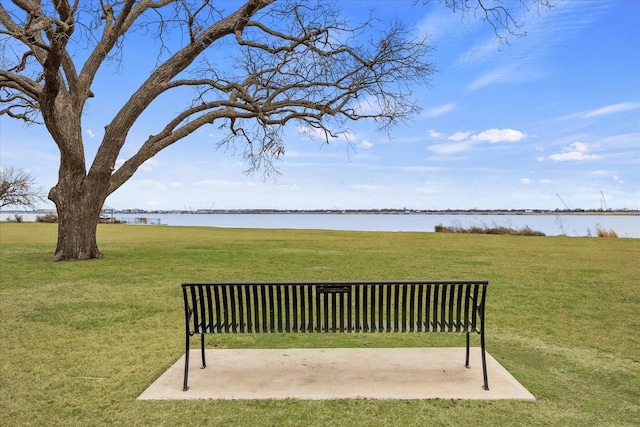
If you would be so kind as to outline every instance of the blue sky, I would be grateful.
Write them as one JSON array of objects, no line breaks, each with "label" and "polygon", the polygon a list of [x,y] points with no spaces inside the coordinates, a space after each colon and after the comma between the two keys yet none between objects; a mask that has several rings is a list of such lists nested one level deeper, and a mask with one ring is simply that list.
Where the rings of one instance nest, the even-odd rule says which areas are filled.
[{"label": "blue sky", "polygon": [[[147,161],[129,181],[106,200],[115,209],[225,209],[250,208],[303,209],[365,209],[388,208],[433,209],[565,209],[562,201],[572,208],[602,208],[602,194],[609,209],[640,209],[640,1],[558,1],[554,10],[518,11],[518,16],[525,24],[526,38],[509,38],[510,45],[500,46],[488,24],[459,16],[435,1],[424,7],[412,7],[412,1],[368,1],[339,1],[346,14],[356,17],[372,6],[380,19],[401,18],[417,33],[427,32],[435,49],[431,58],[439,71],[431,77],[431,87],[413,87],[421,114],[412,121],[394,128],[390,135],[378,132],[374,124],[363,122],[349,124],[352,146],[342,138],[325,145],[293,126],[286,131],[286,155],[277,163],[281,176],[265,180],[261,174],[245,175],[246,166],[239,154],[215,148],[220,136],[217,125],[199,131]],[[0,165],[27,169],[42,187],[50,188],[57,179],[58,152],[43,127],[25,125],[0,117]],[[138,45],[125,52],[123,69],[105,71],[94,88],[97,97],[89,101],[83,128],[88,157],[94,154],[108,120],[149,64],[143,62],[144,56],[132,52],[143,47]],[[127,138],[133,146],[160,126],[149,113]],[[125,146],[121,161],[133,152]]]}]

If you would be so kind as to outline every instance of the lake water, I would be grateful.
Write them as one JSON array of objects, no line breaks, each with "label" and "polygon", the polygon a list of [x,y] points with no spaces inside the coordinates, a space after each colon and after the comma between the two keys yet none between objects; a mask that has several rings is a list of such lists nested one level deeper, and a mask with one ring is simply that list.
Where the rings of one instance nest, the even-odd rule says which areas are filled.
[{"label": "lake water", "polygon": [[640,238],[640,216],[626,215],[452,215],[396,214],[324,214],[308,213],[286,214],[276,213],[274,214],[145,214],[115,215],[119,219],[125,219],[129,222],[136,222],[136,218],[147,218],[149,223],[160,222],[160,224],[178,226],[208,226],[232,228],[274,228],[376,231],[407,232],[433,232],[436,225],[468,227],[474,226],[485,227],[501,226],[518,229],[527,226],[533,230],[540,231],[550,236],[556,235],[583,236],[596,235],[597,229],[613,230],[621,237]]},{"label": "lake water", "polygon": [[[570,215],[538,214],[516,215],[474,214],[360,214],[279,213],[257,214],[181,214],[177,213],[161,214],[145,213],[143,214],[115,214],[116,219],[125,220],[131,223],[139,223],[143,218],[149,224],[159,223],[163,225],[180,226],[206,226],[232,228],[270,228],[313,229],[404,232],[434,232],[435,225],[454,226],[467,228],[472,226],[485,227],[499,226],[520,229],[527,226],[533,230],[542,232],[549,236],[561,235],[576,236],[595,236],[598,228],[613,230],[621,237],[640,238],[640,215]],[[28,213],[20,214],[24,221],[35,221],[36,214]],[[2,212],[0,219],[13,218],[13,214]]]}]

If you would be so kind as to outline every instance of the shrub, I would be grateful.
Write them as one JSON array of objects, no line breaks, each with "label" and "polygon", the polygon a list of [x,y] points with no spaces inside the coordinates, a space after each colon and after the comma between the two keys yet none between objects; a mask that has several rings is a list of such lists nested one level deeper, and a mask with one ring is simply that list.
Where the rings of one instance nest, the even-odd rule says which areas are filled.
[{"label": "shrub", "polygon": [[491,228],[489,227],[484,227],[472,226],[466,229],[462,227],[455,227],[457,226],[447,227],[441,224],[435,225],[435,232],[459,233],[478,234],[512,235],[539,236],[546,236],[542,232],[533,230],[527,226],[526,226],[521,229],[516,229],[500,226]]},{"label": "shrub", "polygon": [[617,233],[613,230],[612,229],[608,230],[598,227],[597,230],[597,236],[600,237],[607,237],[616,238],[618,237]]},{"label": "shrub", "polygon": [[43,216],[36,216],[36,222],[49,223],[57,223],[58,219],[57,215],[53,213],[49,213]]},{"label": "shrub", "polygon": [[6,217],[6,222],[14,222],[21,223],[23,222],[23,218],[22,216],[18,214],[14,214],[14,216],[13,218],[9,216]]}]

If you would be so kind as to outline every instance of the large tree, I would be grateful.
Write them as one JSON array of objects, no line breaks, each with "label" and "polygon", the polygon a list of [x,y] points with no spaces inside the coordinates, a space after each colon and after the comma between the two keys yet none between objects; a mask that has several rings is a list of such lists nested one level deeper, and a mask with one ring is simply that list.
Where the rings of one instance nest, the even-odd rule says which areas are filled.
[{"label": "large tree", "polygon": [[[202,127],[213,125],[223,144],[234,144],[243,154],[251,170],[272,168],[272,160],[284,155],[283,128],[293,121],[332,137],[350,120],[373,119],[383,128],[408,118],[417,111],[409,86],[426,83],[434,70],[427,58],[429,48],[425,38],[416,38],[398,22],[385,23],[384,29],[371,17],[360,23],[347,22],[327,3],[298,0],[252,0],[240,1],[202,0],[14,0],[0,4],[0,114],[19,120],[44,123],[60,153],[58,181],[47,196],[56,206],[59,218],[58,239],[54,260],[78,260],[102,257],[95,238],[100,211],[107,197],[125,183],[147,159]],[[122,47],[136,38],[145,38],[145,50],[158,49],[149,74],[112,117],[105,119],[104,135],[93,160],[86,158],[82,128],[83,114],[99,72],[122,58]],[[157,128],[119,168],[115,166],[133,126],[145,112],[170,95],[178,112],[157,124]],[[217,64],[213,58],[219,50],[233,51],[233,60]],[[467,0],[445,0],[447,7],[469,9]],[[118,65],[126,76],[127,62]],[[481,10],[492,12],[478,0]]]}]

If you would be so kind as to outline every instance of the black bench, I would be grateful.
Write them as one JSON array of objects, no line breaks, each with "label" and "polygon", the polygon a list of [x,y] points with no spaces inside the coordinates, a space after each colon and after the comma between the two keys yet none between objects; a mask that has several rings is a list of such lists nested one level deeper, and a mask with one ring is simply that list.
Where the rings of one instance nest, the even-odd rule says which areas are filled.
[{"label": "black bench", "polygon": [[479,333],[480,339],[484,383],[483,388],[488,391],[484,329],[485,299],[488,281],[475,281],[398,281],[306,282],[186,283],[182,284],[185,312],[186,349],[183,391],[188,389],[188,380],[190,337],[199,333],[201,344],[202,368],[206,368],[204,336],[208,333],[311,333],[326,332],[330,333],[425,332],[466,332],[466,355],[465,366],[469,369],[469,332]]}]

